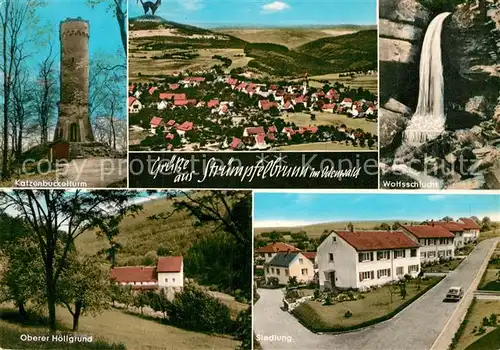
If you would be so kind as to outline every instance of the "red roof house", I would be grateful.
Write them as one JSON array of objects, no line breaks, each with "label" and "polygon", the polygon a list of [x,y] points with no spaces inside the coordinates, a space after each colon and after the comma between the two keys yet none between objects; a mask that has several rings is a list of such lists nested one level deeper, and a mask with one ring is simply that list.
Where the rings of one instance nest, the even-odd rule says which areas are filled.
[{"label": "red roof house", "polygon": [[151,127],[156,127],[160,126],[163,120],[162,118],[158,117],[154,117],[152,118],[150,123]]},{"label": "red roof house", "polygon": [[158,259],[157,268],[157,272],[159,273],[174,272],[181,272],[182,268],[183,260],[182,256],[169,256],[167,257],[159,257]]},{"label": "red roof house", "polygon": [[300,252],[300,249],[299,249],[292,245],[284,243],[278,242],[274,243],[272,243],[260,248],[256,249],[256,253],[275,253],[284,252],[282,253],[291,252]]},{"label": "red roof house", "polygon": [[420,245],[402,232],[400,231],[333,231],[341,238],[358,251],[389,250],[393,249],[414,248],[419,248]]}]

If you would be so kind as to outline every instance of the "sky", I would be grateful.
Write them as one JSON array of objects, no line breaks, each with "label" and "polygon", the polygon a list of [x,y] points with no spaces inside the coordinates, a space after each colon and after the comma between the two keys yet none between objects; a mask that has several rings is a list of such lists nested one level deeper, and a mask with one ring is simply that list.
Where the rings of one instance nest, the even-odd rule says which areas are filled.
[{"label": "sky", "polygon": [[[264,26],[329,25],[351,24],[368,25],[376,25],[376,0],[164,0],[155,14],[167,20],[185,24],[189,24],[204,27],[233,26]],[[139,0],[129,0],[129,9],[130,17],[142,16],[144,12]]]},{"label": "sky", "polygon": [[500,221],[500,196],[496,195],[434,194],[347,194],[274,193],[254,193],[254,227],[277,227],[300,226],[312,224],[339,221],[404,220],[422,221],[426,219],[440,219],[446,216],[451,216],[455,220],[461,217],[477,216],[481,218],[487,216],[496,221]]},{"label": "sky", "polygon": [[[107,4],[100,4],[93,9],[86,4],[86,0],[48,0],[46,6],[37,9],[37,13],[39,20],[39,25],[44,27],[50,36],[50,42],[54,44],[53,51],[58,65],[60,48],[59,41],[59,26],[60,22],[68,18],[75,18],[80,17],[85,20],[89,20],[90,30],[89,50],[90,58],[97,53],[102,53],[114,56],[116,60],[120,60],[118,53],[123,55],[123,50],[120,37],[118,25],[111,11],[107,12]],[[34,44],[33,53],[32,66],[37,67],[38,61],[44,59],[48,52],[48,46],[40,45],[40,41]],[[122,55],[121,62],[116,63],[125,63]]]}]

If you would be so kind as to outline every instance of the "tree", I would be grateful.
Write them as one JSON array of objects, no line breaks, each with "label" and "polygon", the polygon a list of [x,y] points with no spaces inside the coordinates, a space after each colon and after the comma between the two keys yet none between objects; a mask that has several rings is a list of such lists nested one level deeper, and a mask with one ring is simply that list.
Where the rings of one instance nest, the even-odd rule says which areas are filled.
[{"label": "tree", "polygon": [[0,251],[4,257],[0,283],[1,291],[0,302],[8,301],[12,301],[19,311],[21,318],[28,319],[28,314],[25,307],[29,300],[39,304],[43,299],[44,292],[43,265],[40,261],[31,259],[37,254],[38,248],[36,242],[29,237],[20,237],[16,239],[2,244]]},{"label": "tree", "polygon": [[52,53],[52,45],[50,45],[50,49],[48,54],[44,60],[39,64],[38,85],[35,89],[34,99],[35,101],[35,107],[38,120],[40,127],[40,140],[41,144],[46,144],[49,138],[48,133],[50,126],[50,122],[54,114],[56,103],[58,96],[57,74],[56,71],[55,59]]},{"label": "tree", "polygon": [[133,301],[133,305],[138,308],[140,309],[141,314],[143,314],[143,309],[144,307],[149,305],[150,304],[150,300],[148,292],[143,290],[141,290],[134,296]]},{"label": "tree", "polygon": [[2,162],[2,179],[7,181],[10,177],[9,146],[9,124],[11,113],[11,97],[14,83],[16,80],[16,67],[29,56],[24,52],[24,48],[27,42],[26,35],[28,31],[27,28],[35,22],[35,9],[43,4],[42,0],[27,0],[22,2],[9,0],[5,0],[0,11],[0,20],[2,43],[2,61],[0,67],[3,78],[2,91],[3,89],[3,139]]},{"label": "tree", "polygon": [[454,220],[453,218],[449,216],[446,216],[442,218],[441,221],[450,222],[454,221]]},{"label": "tree", "polygon": [[73,331],[77,331],[79,323],[79,316],[88,314],[95,315],[108,307],[111,300],[111,294],[109,276],[109,270],[104,267],[95,257],[86,257],[78,256],[74,251],[73,256],[68,257],[67,267],[61,275],[58,285],[58,302],[64,305],[72,315],[73,319]]},{"label": "tree", "polygon": [[481,230],[483,231],[487,231],[491,229],[491,219],[489,217],[485,216],[482,220],[481,225]]},{"label": "tree", "polygon": [[88,191],[76,190],[72,191],[58,190],[14,190],[0,192],[0,210],[14,210],[26,222],[30,229],[30,237],[36,240],[39,248],[38,254],[32,259],[40,259],[44,266],[44,271],[49,324],[51,330],[56,330],[56,307],[58,292],[58,281],[67,265],[69,258],[69,253],[76,239],[85,231],[95,229],[99,235],[105,237],[110,241],[119,233],[118,225],[126,215],[137,212],[141,207],[136,204],[130,204],[130,200],[137,196],[137,192],[106,190],[108,191]]},{"label": "tree", "polygon": [[150,305],[152,309],[158,312],[162,312],[163,314],[163,318],[167,319],[167,312],[169,308],[170,304],[170,302],[168,299],[165,289],[160,289],[159,293],[155,293],[151,296],[150,301]]}]

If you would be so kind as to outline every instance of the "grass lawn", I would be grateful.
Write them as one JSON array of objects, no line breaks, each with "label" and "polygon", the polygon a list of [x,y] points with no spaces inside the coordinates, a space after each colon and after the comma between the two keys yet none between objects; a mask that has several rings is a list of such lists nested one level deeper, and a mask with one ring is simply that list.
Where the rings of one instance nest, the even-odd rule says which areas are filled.
[{"label": "grass lawn", "polygon": [[463,261],[464,260],[459,258],[458,259],[454,259],[434,265],[423,267],[421,269],[425,272],[434,272],[432,273],[446,272],[454,270]]},{"label": "grass lawn", "polygon": [[[80,317],[80,328],[78,333],[83,334],[89,334],[101,339],[109,344],[116,343],[121,343],[125,345],[127,349],[166,349],[170,350],[179,349],[234,349],[238,346],[239,342],[232,339],[228,336],[214,336],[185,330],[162,324],[155,321],[128,314],[119,310],[110,309],[95,317],[86,316]],[[72,318],[68,311],[62,308],[58,308],[57,312],[59,324],[67,329],[71,326]],[[20,332],[27,333],[28,329],[19,324],[9,323],[4,321],[0,321],[1,328],[7,328],[13,332]],[[41,330],[37,327],[36,332],[45,332],[45,329]],[[29,333],[36,328],[30,328]]]},{"label": "grass lawn", "polygon": [[467,350],[498,350],[500,342],[500,328],[497,328],[492,331],[488,333],[472,344],[465,349]]},{"label": "grass lawn", "polygon": [[375,135],[378,133],[378,126],[377,122],[367,120],[363,118],[349,118],[347,115],[321,112],[314,112],[316,120],[311,120],[311,116],[308,114],[299,112],[297,113],[290,113],[282,116],[283,120],[287,122],[292,122],[299,127],[304,127],[312,125],[333,125],[340,126],[344,123],[348,128],[357,129],[361,129],[366,132],[369,132]]},{"label": "grass lawn", "polygon": [[277,147],[272,149],[272,151],[324,151],[338,150],[339,151],[367,151],[371,150],[367,147],[363,148],[359,146],[354,146],[351,144],[346,145],[345,143],[333,142],[316,142],[312,143],[308,143],[292,145],[282,146]]},{"label": "grass lawn", "polygon": [[[404,301],[398,293],[393,293],[391,302],[391,294],[388,285],[367,293],[363,293],[365,298],[356,300],[343,302],[328,306],[324,306],[321,302],[313,301],[306,302],[295,309],[296,315],[305,323],[318,328],[339,328],[351,326],[355,326],[386,315],[428,287],[439,281],[439,278],[433,278],[426,280],[422,280],[420,290],[417,287],[416,281],[412,281],[406,286],[407,295]],[[348,311],[352,312],[352,317],[348,318],[344,318],[344,314]]]},{"label": "grass lawn", "polygon": [[[468,347],[472,344],[485,336],[495,329],[494,327],[485,327],[486,331],[483,335],[477,335],[472,333],[474,327],[480,328],[484,317],[489,318],[492,313],[500,315],[500,301],[494,300],[482,300],[476,299],[474,304],[467,319],[467,323],[465,326],[464,331],[457,344],[455,350],[460,350],[472,348],[477,349],[494,349],[492,348]],[[498,349],[498,342],[495,349]],[[500,337],[497,338],[499,342],[500,341]]]},{"label": "grass lawn", "polygon": [[487,269],[484,274],[478,288],[480,290],[485,290],[500,291],[500,282],[497,278],[499,270]]},{"label": "grass lawn", "polygon": [[494,230],[483,232],[480,233],[478,238],[477,241],[480,242],[487,239],[493,238],[500,237],[500,229],[495,229],[497,230]]}]

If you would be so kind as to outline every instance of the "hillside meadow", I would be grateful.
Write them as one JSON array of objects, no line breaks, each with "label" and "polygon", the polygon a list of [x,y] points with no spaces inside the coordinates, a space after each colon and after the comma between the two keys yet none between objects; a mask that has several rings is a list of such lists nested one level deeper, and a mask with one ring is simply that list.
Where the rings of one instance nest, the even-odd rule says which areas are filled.
[{"label": "hillside meadow", "polygon": [[[119,225],[119,234],[115,240],[123,246],[118,252],[117,265],[140,265],[145,255],[154,256],[160,247],[169,249],[172,255],[186,255],[193,242],[204,235],[213,232],[215,227],[210,224],[200,227],[193,227],[194,219],[185,212],[177,212],[164,222],[150,219],[148,217],[164,213],[169,213],[173,211],[173,199],[154,199],[143,204],[143,210],[134,216],[128,216]],[[83,252],[90,255],[108,247],[107,239],[97,237],[95,230],[83,233],[76,241],[77,247]]]}]

